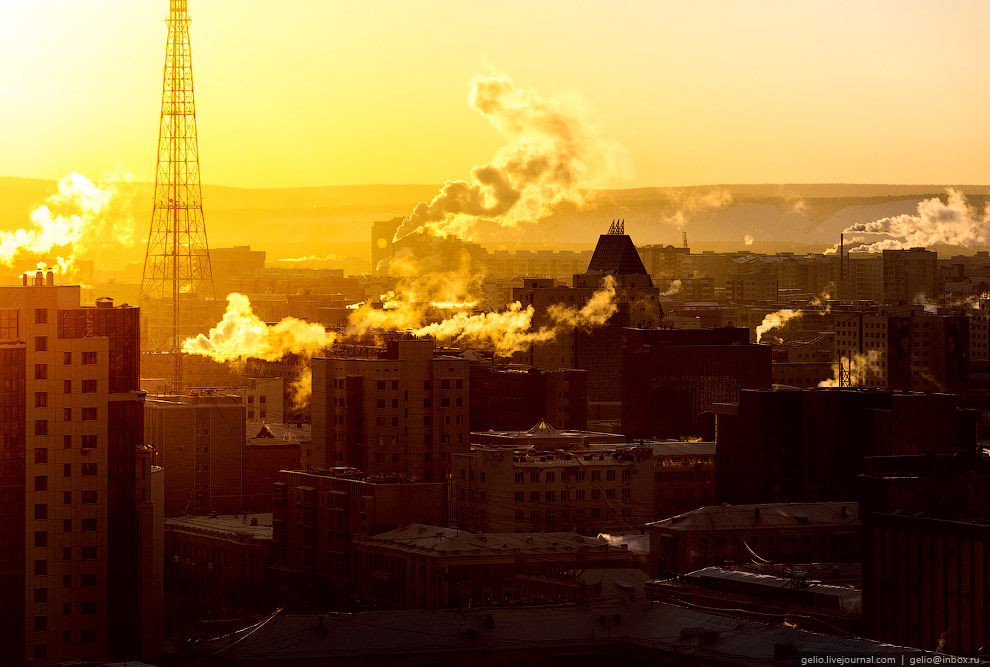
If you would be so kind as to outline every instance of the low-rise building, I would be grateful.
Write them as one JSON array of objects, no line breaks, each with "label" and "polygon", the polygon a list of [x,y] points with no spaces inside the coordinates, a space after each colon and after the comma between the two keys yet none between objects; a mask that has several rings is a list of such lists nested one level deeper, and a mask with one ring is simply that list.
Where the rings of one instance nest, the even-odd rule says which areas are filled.
[{"label": "low-rise building", "polygon": [[337,468],[323,471],[281,471],[274,486],[273,510],[275,575],[283,597],[327,606],[339,605],[352,590],[351,544],[355,537],[380,533],[417,522],[445,525],[447,520],[445,501],[446,484],[438,482],[414,482],[399,476],[365,476],[354,468]]},{"label": "low-rise building", "polygon": [[651,538],[651,575],[666,572],[687,572],[728,562],[850,562],[860,558],[860,526],[857,502],[842,503],[788,503],[745,505],[722,505],[708,506],[647,525]]},{"label": "low-rise building", "polygon": [[678,513],[711,502],[714,497],[714,443],[689,442],[603,443],[550,450],[541,447],[539,438],[519,437],[522,442],[535,442],[529,447],[473,446],[471,452],[454,456],[453,501],[455,525],[485,531],[527,532],[553,530],[568,530],[588,535],[634,531],[648,521]]},{"label": "low-rise building", "polygon": [[272,588],[269,570],[272,559],[272,514],[244,515],[187,516],[165,520],[165,585],[171,594],[195,601],[248,607],[268,602]]},{"label": "low-rise building", "polygon": [[770,665],[800,664],[801,659],[843,654],[870,656],[889,654],[891,663],[923,656],[921,652],[854,637],[838,637],[764,621],[639,599],[633,601],[617,600],[592,605],[576,604],[470,610],[418,611],[376,611],[361,613],[308,616],[278,614],[262,625],[201,643],[189,658],[209,667],[315,667],[330,664],[340,667],[383,667],[396,664],[501,665],[532,667],[539,665],[672,664],[699,667],[722,665]]},{"label": "low-rise building", "polygon": [[[629,567],[632,557],[622,549],[616,550],[603,541],[569,532],[539,533],[477,533],[420,524],[413,524],[393,531],[354,540],[354,576],[358,594],[364,599],[374,599],[390,605],[428,609],[458,608],[526,600],[530,598],[528,577],[555,578],[577,568]],[[536,587],[543,592],[542,584]]]}]

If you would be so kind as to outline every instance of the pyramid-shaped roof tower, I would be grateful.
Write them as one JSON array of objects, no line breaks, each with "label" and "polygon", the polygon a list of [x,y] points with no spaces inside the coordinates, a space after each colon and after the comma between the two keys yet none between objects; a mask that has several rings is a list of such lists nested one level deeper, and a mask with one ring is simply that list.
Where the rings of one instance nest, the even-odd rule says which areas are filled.
[{"label": "pyramid-shaped roof tower", "polygon": [[629,235],[624,233],[624,221],[620,220],[612,222],[608,233],[600,236],[588,268],[589,273],[597,272],[609,275],[649,275]]}]

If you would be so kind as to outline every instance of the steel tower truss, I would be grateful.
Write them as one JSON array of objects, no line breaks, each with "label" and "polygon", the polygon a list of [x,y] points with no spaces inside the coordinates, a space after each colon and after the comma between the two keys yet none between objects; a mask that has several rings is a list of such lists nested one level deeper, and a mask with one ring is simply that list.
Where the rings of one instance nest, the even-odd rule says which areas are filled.
[{"label": "steel tower truss", "polygon": [[153,209],[142,281],[142,304],[148,311],[148,343],[151,350],[172,352],[175,358],[173,384],[177,387],[181,380],[181,332],[180,305],[190,299],[215,299],[213,281],[202,205],[192,65],[187,8],[187,0],[170,0],[170,15],[166,22],[168,29],[165,61]]}]

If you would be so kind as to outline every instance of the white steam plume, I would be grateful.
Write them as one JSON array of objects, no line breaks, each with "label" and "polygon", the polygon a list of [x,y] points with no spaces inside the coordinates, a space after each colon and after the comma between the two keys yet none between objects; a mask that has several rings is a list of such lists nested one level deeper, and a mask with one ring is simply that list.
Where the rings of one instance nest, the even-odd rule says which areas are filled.
[{"label": "white steam plume", "polygon": [[510,228],[522,221],[537,220],[551,213],[555,206],[566,200],[581,205],[592,188],[604,186],[614,175],[629,171],[628,159],[621,148],[598,137],[589,125],[557,101],[544,98],[533,91],[519,88],[508,78],[499,74],[474,77],[469,95],[470,106],[484,116],[508,141],[488,163],[473,168],[470,181],[448,181],[430,203],[421,202],[396,230],[395,241],[419,229],[437,235],[466,234],[478,220],[491,220]]},{"label": "white steam plume", "polygon": [[339,261],[341,257],[331,253],[323,256],[318,256],[314,255],[295,258],[284,258],[276,260],[277,262],[294,263],[323,262]]},{"label": "white steam plume", "polygon": [[659,295],[661,297],[669,297],[674,295],[680,292],[682,288],[682,281],[679,279],[674,279],[670,284],[667,290]]},{"label": "white steam plume", "polygon": [[870,243],[859,243],[851,248],[850,252],[881,252],[886,249],[905,249],[913,247],[927,247],[937,244],[963,246],[990,245],[990,209],[986,209],[981,213],[969,205],[964,195],[958,189],[948,188],[946,202],[936,197],[924,200],[918,204],[916,213],[883,218],[872,222],[855,224],[847,228],[843,233],[877,234],[890,237]]},{"label": "white steam plume", "polygon": [[73,172],[59,181],[56,192],[30,214],[31,226],[11,231],[0,231],[0,264],[10,267],[18,265],[33,269],[40,265],[51,266],[64,275],[74,278],[78,269],[77,261],[119,244],[133,246],[133,220],[124,212],[129,200],[120,195],[119,182],[129,180],[129,176],[116,176],[99,186],[80,173]]},{"label": "white steam plume", "polygon": [[185,353],[206,356],[219,362],[238,361],[254,358],[269,361],[275,361],[290,353],[305,356],[310,356],[333,343],[337,335],[325,331],[323,326],[290,317],[285,318],[275,325],[269,326],[254,314],[248,297],[238,293],[232,293],[227,296],[228,306],[220,322],[206,335],[202,334],[184,341],[182,349]]},{"label": "white steam plume", "polygon": [[838,387],[843,386],[841,379],[844,371],[848,371],[848,386],[863,386],[867,384],[870,378],[875,376],[881,372],[880,359],[880,353],[876,350],[871,350],[865,355],[856,352],[851,359],[845,356],[841,357],[839,362],[832,364],[833,377],[819,382],[817,386],[822,387]]},{"label": "white steam plume", "polygon": [[761,323],[756,329],[756,342],[759,343],[764,335],[771,330],[782,327],[793,319],[798,318],[802,316],[802,312],[789,309],[783,309],[767,314]]}]

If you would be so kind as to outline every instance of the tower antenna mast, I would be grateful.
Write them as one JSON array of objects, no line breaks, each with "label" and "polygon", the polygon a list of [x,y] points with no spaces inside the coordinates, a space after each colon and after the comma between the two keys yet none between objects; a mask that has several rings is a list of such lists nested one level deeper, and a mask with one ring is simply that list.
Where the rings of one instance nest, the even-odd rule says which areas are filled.
[{"label": "tower antenna mast", "polygon": [[182,388],[182,362],[181,341],[192,318],[184,311],[198,300],[213,300],[215,296],[201,196],[201,187],[187,0],[169,0],[170,6],[164,69],[155,184],[152,217],[142,278],[141,303],[148,319],[148,349],[169,353],[172,357],[171,391],[178,394]]}]

